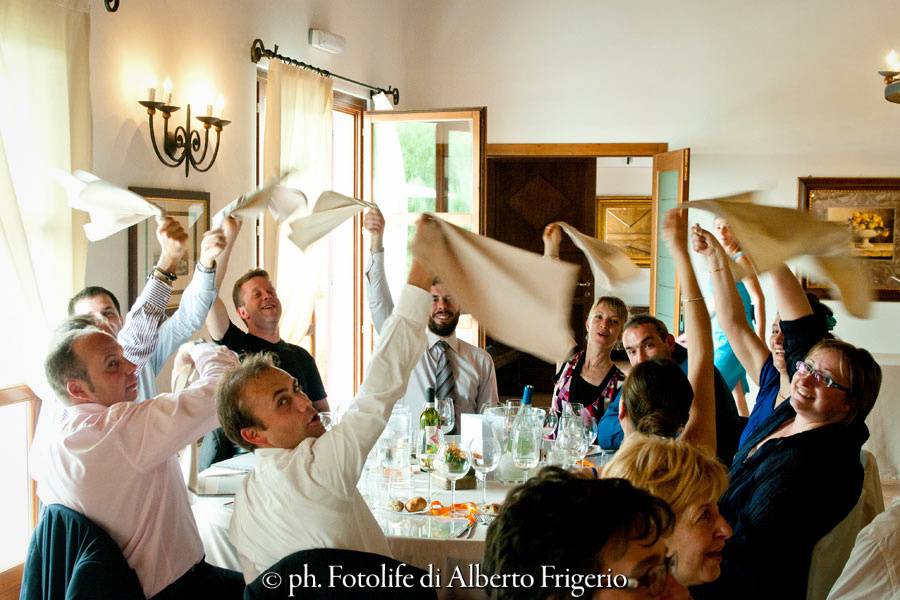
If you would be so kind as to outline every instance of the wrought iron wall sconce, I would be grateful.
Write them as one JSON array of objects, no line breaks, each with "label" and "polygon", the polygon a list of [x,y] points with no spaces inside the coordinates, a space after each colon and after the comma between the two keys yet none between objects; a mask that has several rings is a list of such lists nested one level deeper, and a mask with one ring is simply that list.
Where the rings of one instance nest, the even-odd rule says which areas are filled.
[{"label": "wrought iron wall sconce", "polygon": [[[170,130],[169,120],[172,114],[182,108],[171,104],[171,85],[167,80],[165,88],[165,102],[156,102],[156,88],[149,88],[149,99],[138,102],[147,109],[151,141],[156,155],[164,165],[174,168],[184,165],[185,177],[188,177],[191,167],[197,172],[206,172],[213,166],[218,154],[221,130],[231,122],[213,115],[212,105],[207,105],[207,115],[195,117],[203,124],[203,133],[191,127],[191,106],[187,103],[185,113],[186,117],[185,124]],[[154,126],[154,116],[158,110],[162,114],[163,122],[162,152],[158,144]],[[208,154],[211,128],[215,129],[215,145],[208,163],[203,166]],[[221,107],[218,111],[221,117]]]}]

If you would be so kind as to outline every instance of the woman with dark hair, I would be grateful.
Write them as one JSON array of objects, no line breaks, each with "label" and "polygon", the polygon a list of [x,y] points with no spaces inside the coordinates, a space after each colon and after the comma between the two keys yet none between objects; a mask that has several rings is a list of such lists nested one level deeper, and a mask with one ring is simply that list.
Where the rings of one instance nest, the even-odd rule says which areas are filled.
[{"label": "woman with dark hair", "polygon": [[[616,395],[625,377],[624,373],[613,363],[611,353],[616,344],[620,341],[623,327],[628,317],[627,307],[621,299],[611,296],[603,296],[596,301],[585,324],[587,333],[585,349],[577,349],[568,360],[559,367],[556,377],[551,409],[557,413],[562,410],[564,402],[581,404],[597,421],[601,418],[607,405]],[[559,225],[551,224],[545,228],[543,236],[545,257],[558,260],[562,234]]]},{"label": "woman with dark hair", "polygon": [[665,437],[676,437],[716,453],[717,449],[716,422],[716,407],[714,383],[713,347],[709,315],[689,256],[688,245],[687,208],[670,210],[666,215],[663,233],[673,259],[681,287],[684,322],[688,346],[688,367],[686,376],[677,363],[669,359],[652,358],[635,365],[626,379],[622,391],[622,400],[619,405],[619,421],[626,438],[633,431]]},{"label": "woman with dark hair", "polygon": [[[720,500],[720,509],[735,531],[725,547],[720,580],[694,590],[695,598],[747,598],[772,597],[774,582],[778,582],[777,597],[805,598],[811,554],[815,544],[847,515],[857,501],[862,488],[863,470],[860,460],[860,448],[869,435],[864,420],[878,396],[882,371],[869,352],[838,340],[824,340],[824,321],[815,316],[796,278],[784,265],[771,272],[781,317],[786,369],[791,373],[788,402],[781,403],[740,448],[731,467],[729,487]],[[710,233],[695,226],[693,241],[695,250],[707,257],[721,318],[733,348],[750,373],[760,373],[772,360],[772,355],[755,333],[738,324],[741,308],[724,250]]]}]

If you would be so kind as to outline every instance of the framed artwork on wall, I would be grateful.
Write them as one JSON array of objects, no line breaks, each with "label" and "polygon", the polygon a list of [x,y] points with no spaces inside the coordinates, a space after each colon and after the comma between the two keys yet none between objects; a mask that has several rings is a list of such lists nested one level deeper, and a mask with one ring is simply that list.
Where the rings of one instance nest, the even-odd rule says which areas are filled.
[{"label": "framed artwork on wall", "polygon": [[[845,224],[853,235],[851,253],[863,259],[870,272],[870,282],[874,292],[874,299],[881,301],[900,301],[900,193],[900,178],[829,178],[807,177],[799,179],[799,206],[818,219]],[[830,289],[824,284],[804,279],[804,287],[824,298],[830,298]]]},{"label": "framed artwork on wall", "polygon": [[[209,192],[157,189],[151,188],[129,187],[130,190],[144,197],[150,202],[159,206],[167,215],[179,221],[188,235],[188,250],[176,270],[177,279],[173,284],[173,290],[167,309],[170,314],[178,307],[183,293],[190,280],[199,257],[201,237],[210,227],[209,205],[210,197]],[[156,237],[156,219],[148,219],[129,228],[128,235],[129,307],[131,306],[142,289],[146,280],[159,258],[161,250]]]},{"label": "framed artwork on wall", "polygon": [[652,222],[653,221],[651,197],[633,196],[619,196],[613,197],[597,196],[597,238],[603,241],[620,247],[637,266],[650,269],[651,263]]}]

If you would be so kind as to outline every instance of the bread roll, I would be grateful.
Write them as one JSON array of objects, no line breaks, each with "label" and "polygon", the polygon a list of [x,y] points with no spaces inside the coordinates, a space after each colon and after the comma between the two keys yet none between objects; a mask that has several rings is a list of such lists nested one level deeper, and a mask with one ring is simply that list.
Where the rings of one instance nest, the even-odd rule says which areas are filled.
[{"label": "bread roll", "polygon": [[422,497],[412,497],[406,504],[406,510],[409,512],[417,512],[425,509],[426,505],[426,500]]}]

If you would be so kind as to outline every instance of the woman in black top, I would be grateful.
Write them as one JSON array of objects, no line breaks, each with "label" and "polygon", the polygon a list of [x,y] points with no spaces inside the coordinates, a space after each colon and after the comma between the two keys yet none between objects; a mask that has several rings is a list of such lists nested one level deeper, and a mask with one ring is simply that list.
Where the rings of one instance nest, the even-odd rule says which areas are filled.
[{"label": "woman in black top", "polygon": [[[720,500],[720,511],[733,527],[734,534],[725,547],[721,578],[715,582],[692,590],[696,598],[805,598],[811,554],[816,543],[848,514],[858,499],[864,481],[859,450],[869,434],[864,422],[878,395],[882,371],[869,352],[838,340],[823,340],[825,329],[812,313],[809,303],[792,273],[784,266],[772,271],[785,339],[785,362],[795,370],[791,380],[789,401],[782,403],[738,452],[731,468],[729,487]],[[693,239],[695,250],[707,256],[714,286],[734,286],[724,251],[709,231],[697,230]]]}]

